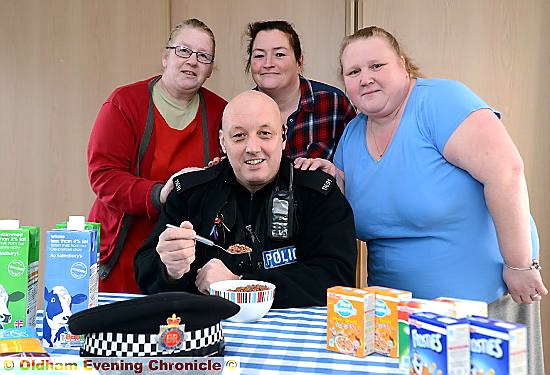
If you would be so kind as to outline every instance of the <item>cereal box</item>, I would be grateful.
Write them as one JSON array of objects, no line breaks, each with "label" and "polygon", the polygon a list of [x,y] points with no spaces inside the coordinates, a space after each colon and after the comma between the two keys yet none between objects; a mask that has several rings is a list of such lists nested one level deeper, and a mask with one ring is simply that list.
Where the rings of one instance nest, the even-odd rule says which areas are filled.
[{"label": "cereal box", "polygon": [[470,326],[471,375],[527,375],[527,348],[526,350],[527,335],[525,326],[520,324],[504,322],[497,320],[474,316],[469,318]]},{"label": "cereal box", "polygon": [[423,311],[428,312],[432,312],[447,316],[454,312],[454,307],[450,304],[445,302],[414,298],[408,301],[403,301],[398,304],[398,321],[399,365],[400,368],[408,371],[410,367],[410,349],[409,340],[410,333],[409,326],[409,315],[414,313]]},{"label": "cereal box", "polygon": [[335,286],[331,288],[327,289],[327,349],[337,352],[353,355],[359,357],[364,357],[374,351],[374,311],[375,299],[374,294],[364,290],[355,288]]},{"label": "cereal box", "polygon": [[28,326],[34,326],[36,318],[38,283],[38,272],[40,228],[31,226],[20,226],[19,220],[0,220],[0,329]]},{"label": "cereal box", "polygon": [[409,315],[410,339],[410,374],[419,375],[463,375],[470,374],[470,351],[469,346],[470,334],[468,321],[466,318],[460,319],[453,318],[429,312],[420,312]]},{"label": "cereal box", "polygon": [[468,317],[473,315],[487,317],[488,315],[488,308],[487,303],[482,301],[470,300],[447,297],[440,297],[433,300],[437,301],[441,301],[446,302],[453,305],[454,309],[450,316],[457,318],[461,318]]},{"label": "cereal box", "polygon": [[45,349],[41,345],[36,333],[35,328],[27,326],[28,327],[5,329],[0,331],[0,356],[19,357],[38,357],[49,356]]},{"label": "cereal box", "polygon": [[82,346],[85,336],[71,334],[68,329],[67,323],[70,316],[74,313],[98,305],[98,246],[96,229],[89,230],[85,228],[84,217],[77,217],[71,216],[67,225],[67,229],[55,229],[47,232],[46,241],[46,259],[44,283],[44,311],[42,344],[47,347],[75,347]]},{"label": "cereal box", "polygon": [[398,306],[399,302],[410,300],[412,297],[412,292],[394,289],[380,286],[370,286],[372,287],[363,288],[375,294],[375,351],[380,354],[386,355],[395,358],[399,357],[398,311]]}]

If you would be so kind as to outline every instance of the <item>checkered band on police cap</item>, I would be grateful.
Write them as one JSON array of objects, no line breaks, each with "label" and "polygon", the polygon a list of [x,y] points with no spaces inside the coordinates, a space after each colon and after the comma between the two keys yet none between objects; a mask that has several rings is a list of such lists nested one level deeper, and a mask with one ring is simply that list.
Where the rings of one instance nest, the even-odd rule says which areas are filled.
[{"label": "checkered band on police cap", "polygon": [[87,334],[82,351],[84,355],[90,354],[95,356],[138,357],[171,356],[198,356],[197,352],[204,352],[200,356],[211,355],[215,355],[219,349],[218,344],[223,343],[223,337],[221,323],[204,329],[187,332],[187,339],[183,341],[183,345],[180,349],[171,351],[161,350],[157,343],[158,339],[158,335],[154,334],[142,334],[120,333],[104,332]]}]

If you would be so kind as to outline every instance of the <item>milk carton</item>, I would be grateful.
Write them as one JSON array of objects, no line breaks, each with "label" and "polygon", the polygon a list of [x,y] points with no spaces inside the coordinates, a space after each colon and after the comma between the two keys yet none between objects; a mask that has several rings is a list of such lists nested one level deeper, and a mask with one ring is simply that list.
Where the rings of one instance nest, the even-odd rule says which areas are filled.
[{"label": "milk carton", "polygon": [[[98,243],[97,250],[98,254],[99,254],[100,248],[99,244],[101,243],[100,240],[100,223],[90,222],[85,221],[84,224],[84,229],[89,230],[96,230],[97,234],[97,245]],[[70,223],[67,221],[56,224],[55,227],[57,229],[66,229]],[[78,221],[83,219],[72,219],[74,220],[72,221],[77,220],[77,225],[81,225]]]},{"label": "milk carton", "polygon": [[474,316],[469,318],[470,326],[471,375],[527,375],[527,335],[525,326],[520,324],[510,323],[497,320]]},{"label": "milk carton", "polygon": [[431,312],[446,316],[450,316],[454,311],[454,307],[450,304],[445,302],[414,298],[410,300],[399,302],[398,307],[398,327],[399,337],[398,341],[399,345],[399,367],[404,370],[410,370],[410,341],[409,317],[411,314],[423,311],[426,312]]},{"label": "milk carton", "polygon": [[84,339],[83,335],[75,335],[70,333],[67,326],[67,321],[72,314],[91,307],[97,306],[98,300],[98,252],[97,231],[93,229],[85,229],[84,217],[78,217],[70,216],[66,229],[55,229],[47,232],[46,241],[46,259],[44,285],[44,312],[42,344],[47,347],[74,347],[82,346]]},{"label": "milk carton", "polygon": [[327,349],[337,352],[362,357],[374,352],[374,311],[375,299],[374,294],[364,290],[354,288],[337,286],[327,289]]},{"label": "milk carton", "polygon": [[436,375],[463,375],[470,374],[470,354],[469,345],[470,333],[467,318],[457,319],[429,312],[420,312],[409,315],[410,339],[410,373],[417,375],[431,374]]},{"label": "milk carton", "polygon": [[468,317],[473,315],[487,317],[488,315],[488,307],[486,302],[473,300],[462,299],[447,297],[440,297],[433,300],[445,302],[450,304],[455,308],[450,316],[457,318],[461,318]]},{"label": "milk carton", "polygon": [[36,318],[38,283],[38,270],[40,231],[38,227],[26,226],[20,226],[19,220],[0,220],[0,329],[28,326],[34,326]]},{"label": "milk carton", "polygon": [[364,289],[375,294],[375,351],[380,354],[386,355],[395,358],[399,356],[398,309],[398,303],[412,299],[412,292],[378,286],[371,286]]}]

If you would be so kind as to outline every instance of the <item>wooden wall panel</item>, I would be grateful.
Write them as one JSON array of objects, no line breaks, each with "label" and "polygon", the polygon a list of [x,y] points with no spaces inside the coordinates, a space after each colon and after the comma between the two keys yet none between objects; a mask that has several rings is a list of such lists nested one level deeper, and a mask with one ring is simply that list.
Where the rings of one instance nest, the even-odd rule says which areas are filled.
[{"label": "wooden wall panel", "polygon": [[[395,35],[408,52],[429,76],[457,79],[467,84],[491,105],[503,113],[503,121],[519,149],[524,159],[530,196],[531,209],[538,226],[541,243],[541,263],[550,266],[550,254],[547,250],[550,239],[550,198],[548,191],[550,184],[550,76],[550,43],[546,40],[550,32],[550,23],[546,20],[550,14],[550,2],[543,0],[520,1],[510,0],[466,0],[458,1],[424,0],[410,1],[388,0],[363,0],[363,25],[376,25],[386,28]],[[543,331],[547,359],[550,356],[550,296],[542,301]],[[547,287],[550,287],[550,267],[546,266],[542,271]],[[550,372],[550,359],[546,361],[547,372]]]},{"label": "wooden wall panel", "polygon": [[248,23],[261,20],[283,19],[293,23],[300,37],[305,60],[304,73],[306,77],[342,87],[337,74],[337,57],[335,53],[345,33],[345,2],[329,0],[280,0],[275,2],[268,0],[236,0],[228,1],[206,0],[172,0],[172,25],[186,18],[196,17],[206,23],[214,31],[217,46],[215,71],[205,85],[220,95],[228,99],[245,90],[255,86],[250,76],[244,73],[246,61],[246,45],[242,37]]},{"label": "wooden wall panel", "polygon": [[93,198],[87,176],[86,150],[90,131],[100,106],[115,87],[157,74],[161,66],[160,57],[169,29],[169,1],[127,0],[48,0],[0,0],[0,7],[0,150],[0,218],[19,218],[25,225],[40,225],[44,242],[44,232],[71,214],[87,214]]}]

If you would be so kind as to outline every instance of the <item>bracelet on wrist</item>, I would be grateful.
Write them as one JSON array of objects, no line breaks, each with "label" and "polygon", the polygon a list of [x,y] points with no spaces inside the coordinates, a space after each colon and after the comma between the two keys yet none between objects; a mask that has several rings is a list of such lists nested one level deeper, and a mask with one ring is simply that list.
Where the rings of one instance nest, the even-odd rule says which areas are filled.
[{"label": "bracelet on wrist", "polygon": [[520,271],[539,270],[543,269],[538,260],[539,259],[534,259],[533,258],[532,263],[529,267],[523,268],[514,267],[509,265],[505,263],[504,264],[505,267],[513,270]]}]

